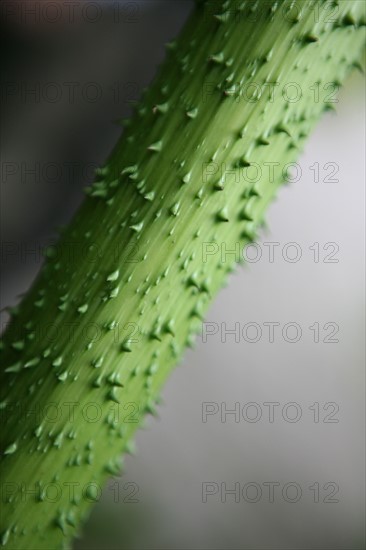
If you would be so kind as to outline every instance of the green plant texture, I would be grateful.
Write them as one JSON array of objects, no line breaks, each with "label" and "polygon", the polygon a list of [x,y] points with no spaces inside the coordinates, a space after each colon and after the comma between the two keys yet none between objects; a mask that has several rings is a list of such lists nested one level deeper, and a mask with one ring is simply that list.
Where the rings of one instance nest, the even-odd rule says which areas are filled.
[{"label": "green plant texture", "polygon": [[[57,245],[48,249],[43,269],[19,306],[11,309],[11,320],[2,340],[1,401],[3,424],[1,435],[1,466],[3,490],[1,540],[6,549],[48,549],[69,548],[108,478],[120,472],[121,456],[133,450],[133,434],[147,413],[153,414],[164,382],[187,346],[192,346],[207,309],[236,263],[232,254],[224,264],[218,254],[211,254],[207,243],[224,243],[229,251],[255,239],[267,209],[284,179],[280,177],[251,183],[253,167],[276,161],[288,166],[298,158],[305,141],[321,114],[332,107],[329,84],[338,88],[352,69],[359,67],[364,45],[365,5],[359,1],[271,1],[264,13],[260,2],[224,0],[198,3],[177,41],[168,44],[166,59],[129,120],[125,121],[123,134],[104,166],[100,168],[84,202]],[[44,497],[52,483],[63,489],[55,504]],[[55,404],[63,413],[55,420],[41,413]],[[290,96],[301,88],[301,96],[292,102]],[[335,5],[337,18],[328,17]],[[284,89],[290,98],[284,102]],[[318,97],[312,91],[316,84]]]}]

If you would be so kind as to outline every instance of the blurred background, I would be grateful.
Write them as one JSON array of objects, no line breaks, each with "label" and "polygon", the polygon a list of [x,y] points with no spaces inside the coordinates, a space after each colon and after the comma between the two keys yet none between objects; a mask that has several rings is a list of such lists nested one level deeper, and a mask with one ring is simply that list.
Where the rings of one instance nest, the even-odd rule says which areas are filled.
[{"label": "blurred background", "polygon": [[[364,78],[356,72],[340,92],[336,115],[327,113],[313,134],[299,162],[301,174],[297,182],[283,188],[269,212],[268,225],[255,252],[247,250],[250,261],[231,276],[229,286],[222,291],[209,312],[204,330],[216,333],[198,339],[195,351],[189,351],[166,385],[158,419],[150,419],[137,436],[137,456],[127,458],[124,477],[110,481],[85,528],[83,538],[74,544],[76,549],[152,549],[203,550],[364,549],[365,502],[364,375],[364,286],[365,264],[364,239],[364,159],[365,135]],[[130,114],[131,104],[153,77],[164,56],[164,44],[176,36],[194,5],[188,0],[79,3],[72,21],[64,9],[37,13],[40,2],[4,2],[1,13],[3,31],[0,37],[6,52],[1,79],[2,106],[1,187],[2,199],[1,306],[14,305],[27,289],[41,266],[41,249],[53,240],[55,227],[68,222],[82,200],[82,189],[92,181],[94,169],[104,161],[122,131],[117,121]],[[247,331],[247,339],[224,333],[236,325]],[[290,260],[301,253],[298,262]]]}]

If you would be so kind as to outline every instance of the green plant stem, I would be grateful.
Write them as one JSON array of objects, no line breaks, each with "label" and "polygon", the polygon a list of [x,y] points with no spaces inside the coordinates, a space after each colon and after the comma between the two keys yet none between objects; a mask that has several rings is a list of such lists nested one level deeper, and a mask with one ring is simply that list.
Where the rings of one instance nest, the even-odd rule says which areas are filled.
[{"label": "green plant stem", "polygon": [[[232,0],[198,5],[176,43],[169,44],[167,58],[127,125],[119,142],[88,193],[87,198],[56,246],[48,250],[44,268],[20,305],[12,311],[12,319],[3,339],[1,464],[2,478],[2,544],[11,549],[64,548],[70,544],[108,477],[119,473],[121,453],[131,451],[131,437],[146,413],[152,412],[164,381],[200,328],[205,311],[237,261],[235,254],[220,254],[254,239],[268,206],[283,181],[283,168],[297,159],[305,139],[324,110],[332,106],[329,96],[359,62],[364,43],[364,6],[361,1],[319,2],[317,11],[312,2],[272,2],[272,10],[260,3]],[[268,177],[268,162],[281,164],[272,177]],[[261,179],[256,178],[257,166],[263,168]],[[292,101],[300,86],[302,98]]]}]

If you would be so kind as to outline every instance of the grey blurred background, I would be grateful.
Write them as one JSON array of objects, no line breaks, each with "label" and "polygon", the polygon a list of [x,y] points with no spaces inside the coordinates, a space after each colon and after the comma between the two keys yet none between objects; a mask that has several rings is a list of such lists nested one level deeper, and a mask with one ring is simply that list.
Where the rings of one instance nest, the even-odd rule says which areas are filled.
[{"label": "grey blurred background", "polygon": [[[355,73],[340,94],[336,114],[326,114],[310,139],[300,161],[302,174],[299,181],[282,189],[268,216],[268,230],[260,238],[261,259],[237,270],[212,307],[206,320],[219,330],[216,334],[198,339],[195,351],[189,351],[166,385],[158,419],[150,419],[137,436],[137,456],[127,458],[124,477],[110,481],[75,549],[251,549],[363,549],[365,544],[364,331],[364,167],[365,128],[364,79]],[[54,238],[54,227],[68,222],[82,198],[82,188],[93,180],[93,168],[104,161],[120,133],[120,126],[111,122],[125,117],[144,86],[148,85],[164,55],[164,43],[176,36],[193,6],[190,0],[100,3],[103,15],[94,23],[76,15],[73,24],[64,19],[52,24],[46,18],[21,20],[20,12],[2,12],[3,26],[2,41],[7,53],[2,72],[2,277],[1,306],[13,305],[27,289],[41,265],[40,249]],[[256,344],[224,334],[221,322],[229,329],[257,323],[263,333]],[[284,326],[291,322],[302,328],[300,340],[289,344],[281,334]],[[289,243],[296,242],[302,258],[296,263],[284,258]],[[277,322],[273,344],[269,341],[268,322]],[[265,242],[277,243],[272,263]],[[76,83],[73,101],[65,83]],[[336,342],[325,342],[337,326]],[[239,406],[240,417],[224,413]],[[314,176],[314,162],[319,164],[319,182]],[[314,342],[315,327],[319,327],[319,342]],[[138,487],[132,503],[128,495]],[[92,102],[93,91],[102,95]],[[236,486],[238,494],[225,493]],[[295,337],[290,326],[287,338]],[[270,418],[271,402],[275,417]],[[319,261],[313,261],[318,249]]]}]

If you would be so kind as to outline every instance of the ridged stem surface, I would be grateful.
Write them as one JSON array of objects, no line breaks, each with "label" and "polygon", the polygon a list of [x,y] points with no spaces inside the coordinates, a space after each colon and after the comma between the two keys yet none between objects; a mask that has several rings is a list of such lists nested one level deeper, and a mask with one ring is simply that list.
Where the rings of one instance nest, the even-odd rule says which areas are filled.
[{"label": "ridged stem surface", "polygon": [[[198,4],[177,41],[168,46],[167,59],[137,107],[107,163],[100,169],[85,201],[55,247],[49,248],[44,268],[20,305],[12,311],[12,320],[2,342],[1,402],[2,544],[10,549],[50,549],[68,547],[108,477],[119,472],[121,454],[132,450],[131,437],[146,413],[152,412],[163,383],[200,327],[207,307],[235,265],[237,253],[221,257],[221,245],[233,251],[254,239],[268,206],[284,180],[283,170],[296,160],[311,129],[324,110],[330,108],[337,89],[351,69],[358,66],[364,44],[364,3],[356,0],[344,2],[260,2],[233,0]],[[276,163],[272,178],[268,163]]]}]

